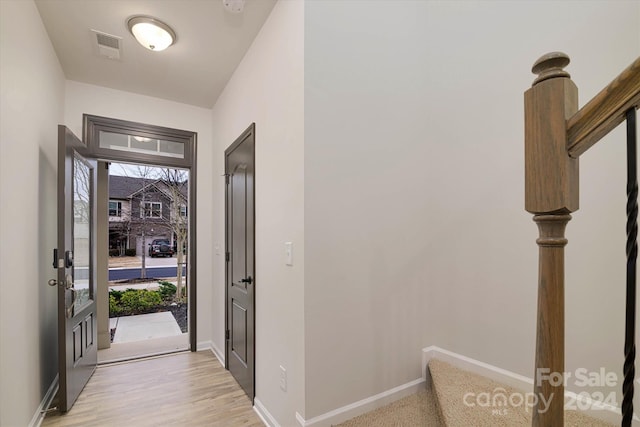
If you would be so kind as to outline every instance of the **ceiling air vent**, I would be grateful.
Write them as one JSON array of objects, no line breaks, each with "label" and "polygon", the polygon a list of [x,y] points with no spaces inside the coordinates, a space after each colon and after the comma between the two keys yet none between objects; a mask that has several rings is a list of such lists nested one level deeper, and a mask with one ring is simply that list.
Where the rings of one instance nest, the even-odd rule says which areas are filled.
[{"label": "ceiling air vent", "polygon": [[121,60],[121,44],[122,38],[95,30],[91,30],[92,34],[92,42],[96,52],[99,56],[103,56],[110,59]]}]

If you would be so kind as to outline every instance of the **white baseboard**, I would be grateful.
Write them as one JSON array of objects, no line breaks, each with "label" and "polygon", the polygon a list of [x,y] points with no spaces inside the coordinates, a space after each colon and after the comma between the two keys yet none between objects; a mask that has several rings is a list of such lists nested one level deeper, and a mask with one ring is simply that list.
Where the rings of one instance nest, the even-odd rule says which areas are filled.
[{"label": "white baseboard", "polygon": [[203,341],[197,342],[196,349],[198,351],[206,351],[208,350],[215,354],[215,351],[213,350],[212,341],[208,340],[209,341]]},{"label": "white baseboard", "polygon": [[[427,367],[429,360],[435,358],[446,362],[460,369],[474,373],[508,386],[514,389],[525,392],[532,392],[534,383],[533,379],[515,373],[435,346],[431,346],[423,349],[423,354],[422,359],[423,365],[423,378],[427,379],[429,375]],[[565,391],[565,403],[569,402],[573,402],[573,407],[590,416],[614,424],[619,425],[622,419],[620,409],[615,406],[601,403],[569,391]],[[638,417],[634,415],[634,420],[640,421]]]},{"label": "white baseboard", "polygon": [[296,418],[301,427],[329,427],[393,402],[416,392],[426,383],[423,377],[410,382],[353,403],[307,420],[298,413],[296,413]]},{"label": "white baseboard", "polygon": [[45,415],[46,410],[48,409],[58,389],[59,377],[60,376],[56,375],[41,402],[30,422],[28,427],[40,427]]},{"label": "white baseboard", "polygon": [[428,361],[434,358],[444,361],[463,370],[477,374],[491,379],[511,387],[520,391],[531,391],[533,386],[533,379],[506,370],[435,346],[431,346],[422,350],[423,352],[422,360],[423,372],[423,377],[428,374],[427,369]]},{"label": "white baseboard", "polygon": [[220,362],[222,366],[225,366],[225,351],[218,348],[214,342],[212,342],[211,345],[211,349],[216,356]]},{"label": "white baseboard", "polygon": [[253,408],[254,410],[265,425],[271,427],[281,427],[280,425],[270,413],[258,398],[254,398],[254,404]]},{"label": "white baseboard", "polygon": [[197,350],[199,351],[210,350],[214,354],[221,364],[223,366],[225,366],[225,360],[224,355],[223,357],[224,352],[220,351],[216,345],[210,340],[206,341],[202,341],[197,343]]},{"label": "white baseboard", "polygon": [[201,351],[210,350],[213,352],[212,345],[212,341],[210,340],[206,340],[208,341],[203,341],[197,342],[197,343],[196,347],[197,351]]}]

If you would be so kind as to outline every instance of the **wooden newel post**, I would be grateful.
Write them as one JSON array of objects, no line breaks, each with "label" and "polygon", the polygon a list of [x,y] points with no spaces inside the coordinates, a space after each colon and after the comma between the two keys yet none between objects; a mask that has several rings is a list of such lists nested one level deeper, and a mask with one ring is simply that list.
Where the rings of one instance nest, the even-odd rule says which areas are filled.
[{"label": "wooden newel post", "polygon": [[555,52],[543,56],[534,65],[532,71],[538,75],[530,89],[525,92],[525,209],[533,215],[539,229],[539,267],[536,350],[534,381],[535,404],[532,421],[532,426],[563,427],[564,411],[564,246],[568,243],[563,234],[570,217],[569,213],[578,210],[578,160],[569,156],[567,145],[567,121],[577,110],[577,88],[564,68],[569,62],[568,56],[562,53]]}]

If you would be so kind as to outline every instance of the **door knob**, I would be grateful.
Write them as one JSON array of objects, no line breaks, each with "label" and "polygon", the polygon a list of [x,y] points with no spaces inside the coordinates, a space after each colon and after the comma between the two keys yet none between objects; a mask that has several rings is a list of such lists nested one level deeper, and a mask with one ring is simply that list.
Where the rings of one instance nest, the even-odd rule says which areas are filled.
[{"label": "door knob", "polygon": [[47,285],[54,287],[58,285],[59,285],[66,288],[64,289],[68,289],[73,286],[72,278],[71,275],[66,275],[65,280],[64,280],[60,282],[59,283],[57,279],[49,279],[47,283],[49,284]]},{"label": "door knob", "polygon": [[244,283],[251,284],[252,282],[253,281],[251,276],[247,276],[249,277],[240,280],[241,283]]}]

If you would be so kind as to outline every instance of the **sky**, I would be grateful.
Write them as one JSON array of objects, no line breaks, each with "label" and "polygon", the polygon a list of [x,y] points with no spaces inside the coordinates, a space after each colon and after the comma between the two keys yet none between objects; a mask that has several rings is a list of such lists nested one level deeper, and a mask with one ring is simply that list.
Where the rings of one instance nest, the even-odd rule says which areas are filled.
[{"label": "sky", "polygon": [[165,168],[144,165],[140,165],[121,163],[111,162],[109,169],[109,174],[113,175],[135,177],[141,177],[146,173],[150,177],[157,177],[161,174],[158,172]]}]

